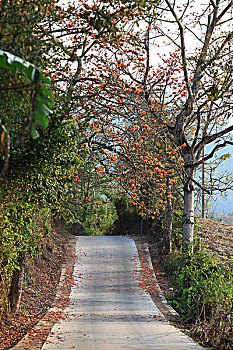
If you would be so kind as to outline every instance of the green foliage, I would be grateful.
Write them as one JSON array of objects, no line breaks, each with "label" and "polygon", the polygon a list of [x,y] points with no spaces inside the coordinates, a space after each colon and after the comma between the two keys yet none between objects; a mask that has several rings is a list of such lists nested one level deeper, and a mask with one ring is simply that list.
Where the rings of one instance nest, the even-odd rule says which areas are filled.
[{"label": "green foliage", "polygon": [[[66,124],[56,128],[56,140],[48,138],[39,138],[26,145],[24,149],[25,153],[14,157],[10,165],[8,175],[1,184],[0,191],[0,274],[2,281],[0,279],[0,313],[8,308],[8,297],[12,276],[15,269],[20,268],[19,263],[20,257],[22,253],[27,257],[29,256],[33,257],[39,253],[41,241],[45,239],[50,227],[51,215],[56,216],[62,215],[66,220],[71,220],[73,206],[69,206],[70,192],[72,184],[71,177],[71,169],[74,165],[76,161],[75,154],[75,144],[69,141],[69,136],[72,129],[72,125]],[[49,132],[49,128],[45,131]]]},{"label": "green foliage", "polygon": [[89,151],[84,148],[80,148],[74,159],[71,178],[72,180],[69,191],[67,205],[69,206],[72,213],[68,221],[71,222],[79,222],[82,226],[86,234],[104,234],[113,223],[117,216],[115,207],[112,199],[114,190],[113,185],[107,175],[99,176],[98,169],[99,165],[97,159],[95,162],[90,159]]},{"label": "green foliage", "polygon": [[53,104],[53,100],[51,92],[44,86],[39,83],[50,83],[50,80],[43,75],[34,65],[27,62],[18,57],[13,55],[6,51],[0,50],[0,66],[15,73],[19,72],[27,77],[30,81],[34,90],[31,101],[31,112],[29,116],[31,118],[30,129],[31,135],[35,140],[39,135],[35,125],[39,125],[43,128],[47,128],[49,121],[47,115],[52,112],[51,107]]},{"label": "green foliage", "polygon": [[174,213],[173,218],[172,229],[173,227],[172,238],[172,244],[174,248],[178,248],[179,249],[182,245],[182,214],[180,213]]},{"label": "green foliage", "polygon": [[44,227],[48,226],[48,220],[50,220],[50,213],[48,209],[40,209],[33,204],[25,201],[25,193],[16,192],[14,187],[12,187],[12,183],[8,184],[6,183],[1,187],[0,198],[1,203],[0,210],[0,246],[1,244],[0,254],[0,314],[6,309],[8,308],[8,295],[11,283],[11,278],[15,269],[20,269],[18,261],[22,253],[32,257],[38,254],[40,243],[46,232]]},{"label": "green foliage", "polygon": [[15,72],[19,72],[24,75],[30,80],[33,85],[35,84],[35,79],[37,71],[41,82],[46,83],[50,83],[50,80],[43,75],[34,65],[18,57],[13,55],[8,52],[1,50],[0,51],[0,66],[8,70]]},{"label": "green foliage", "polygon": [[40,36],[38,30],[38,25],[43,23],[46,17],[46,7],[50,1],[48,0],[29,2],[24,2],[20,0],[2,1],[0,5],[1,48],[0,53],[0,97],[1,119],[0,123],[1,149],[0,163],[1,171],[0,178],[4,177],[11,161],[27,152],[26,142],[30,136],[35,139],[39,136],[39,132],[45,129],[48,125],[49,120],[48,115],[51,111],[53,103],[53,98],[51,93],[45,85],[51,81],[42,72],[49,63],[48,57],[48,53],[51,48]]},{"label": "green foliage", "polygon": [[135,213],[136,213],[136,209],[134,205],[131,202],[130,204],[130,200],[126,195],[120,194],[119,196],[115,196],[113,200],[114,200],[114,203],[118,217],[120,217],[128,214]]},{"label": "green foliage", "polygon": [[[0,191],[0,277],[0,311],[7,307],[9,290],[14,270],[20,268],[20,255],[33,256],[38,253],[41,240],[45,239],[51,216],[61,216],[68,222],[81,221],[88,234],[100,234],[106,231],[116,217],[116,210],[110,197],[112,184],[108,176],[99,177],[97,170],[99,164],[90,160],[90,149],[80,146],[81,134],[85,133],[91,117],[87,116],[80,126],[76,120],[72,120],[75,114],[79,117],[77,106],[82,99],[73,76],[71,65],[78,60],[79,51],[87,52],[94,47],[93,30],[96,36],[96,42],[100,42],[100,46],[119,38],[117,25],[119,17],[118,11],[120,2],[108,3],[106,8],[101,1],[99,6],[86,6],[80,1],[77,8],[70,4],[63,10],[55,1],[45,0],[26,1],[20,0],[10,0],[0,2],[1,49],[0,54],[0,102],[2,127],[0,131],[1,143],[1,160],[9,169],[7,175],[2,180]],[[51,94],[44,85],[49,82],[48,75],[55,84]],[[108,11],[109,7],[114,8],[115,25]],[[54,113],[49,116],[52,104],[52,95],[55,99]],[[122,16],[126,15],[128,11],[127,6],[121,6]],[[68,30],[75,24],[75,36],[71,28],[72,39]],[[59,87],[54,80],[59,80],[63,82]],[[71,46],[62,44],[71,40]],[[42,137],[38,138],[38,132],[43,131]],[[30,132],[35,141],[28,137]],[[85,63],[85,56],[80,59]],[[56,28],[61,28],[60,34]],[[105,39],[101,44],[101,37]]]},{"label": "green foliage", "polygon": [[55,155],[51,162],[46,161],[46,138],[42,137],[35,140],[29,137],[30,133],[34,139],[38,137],[40,131],[48,132],[49,113],[53,104],[53,96],[46,86],[50,81],[43,72],[51,62],[48,55],[51,48],[39,33],[39,25],[43,24],[48,15],[47,8],[49,0],[26,2],[19,0],[10,0],[0,2],[1,49],[0,54],[0,106],[1,110],[0,135],[1,146],[0,163],[1,173],[0,204],[0,316],[8,307],[8,298],[13,274],[15,269],[21,269],[20,261],[25,257],[38,255],[40,245],[49,230],[49,225],[51,218],[51,213],[60,206],[62,201],[58,198],[58,192],[60,188],[67,189],[65,185],[54,181],[54,172],[65,174],[56,164],[59,143],[60,139],[55,147],[51,147],[49,155]]},{"label": "green foliage", "polygon": [[[203,321],[209,322],[216,314],[219,310],[223,310],[227,313],[232,309],[233,283],[233,261],[229,264],[223,264],[219,262],[217,256],[211,255],[201,245],[200,239],[194,236],[194,253],[182,252],[182,217],[179,215],[174,215],[173,222],[173,227],[172,238],[174,250],[171,258],[167,260],[164,266],[167,275],[173,278],[175,292],[170,301],[172,305],[186,322],[193,323]],[[195,231],[197,230],[198,224],[195,218]]]},{"label": "green foliage", "polygon": [[107,197],[96,195],[95,198],[92,198],[92,201],[85,206],[78,210],[77,215],[82,224],[84,228],[85,234],[90,235],[102,235],[106,233],[113,223],[117,218],[116,211],[113,202],[109,201]]},{"label": "green foliage", "polygon": [[[228,313],[232,308],[233,286],[233,261],[229,264],[224,265],[218,262],[218,260],[215,256],[209,255],[205,249],[198,250],[193,254],[187,254],[184,256],[181,254],[174,256],[165,263],[165,271],[174,278],[175,293],[171,300],[171,304],[178,312],[185,321],[193,323],[199,321],[210,321],[214,316],[218,310],[223,310]],[[183,266],[181,270],[179,272],[180,266]]]}]

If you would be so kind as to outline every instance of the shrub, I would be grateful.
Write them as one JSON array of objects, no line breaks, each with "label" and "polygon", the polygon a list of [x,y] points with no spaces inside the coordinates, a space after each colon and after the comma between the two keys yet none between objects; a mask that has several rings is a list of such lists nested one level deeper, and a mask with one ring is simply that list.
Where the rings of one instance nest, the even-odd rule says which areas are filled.
[{"label": "shrub", "polygon": [[[214,315],[217,309],[221,309],[223,308],[227,311],[232,310],[233,284],[233,263],[224,265],[218,262],[217,257],[209,254],[203,249],[191,254],[186,254],[184,257],[180,254],[171,258],[165,265],[165,269],[168,274],[173,275],[174,281],[175,293],[171,300],[171,304],[175,307],[180,314],[182,318],[189,322],[195,322],[198,320],[210,320]],[[178,270],[182,263],[183,267],[178,275]]]},{"label": "shrub", "polygon": [[183,256],[181,252],[175,254],[165,263],[164,267],[167,274],[173,278],[174,284],[174,295],[169,298],[169,302],[177,311],[180,315],[183,321],[189,324],[194,336],[196,336],[206,344],[216,347],[216,349],[232,349],[233,339],[232,318],[233,320],[233,259],[225,263],[227,264],[220,263],[217,256],[209,254],[205,248],[195,250],[194,254],[187,254]]}]

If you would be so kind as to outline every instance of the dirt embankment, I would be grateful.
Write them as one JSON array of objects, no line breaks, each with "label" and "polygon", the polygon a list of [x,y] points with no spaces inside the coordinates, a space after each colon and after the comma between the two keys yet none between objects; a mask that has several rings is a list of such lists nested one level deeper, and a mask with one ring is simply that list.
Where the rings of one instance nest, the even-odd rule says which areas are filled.
[{"label": "dirt embankment", "polygon": [[[34,259],[28,259],[26,263],[26,274],[22,299],[19,311],[15,314],[9,313],[5,318],[0,321],[0,350],[10,349],[22,339],[25,334],[29,332],[29,340],[20,347],[24,350],[29,349],[31,350],[40,349],[46,338],[52,326],[59,318],[64,317],[61,311],[66,306],[69,301],[69,296],[72,283],[73,266],[75,259],[75,237],[67,232],[60,224],[56,224],[51,228],[51,232],[45,239],[41,247],[39,256]],[[61,300],[55,298],[58,284],[60,279],[62,267],[66,266],[64,279],[62,287],[63,291]],[[32,329],[43,317],[47,317],[45,327],[39,327],[35,330]],[[50,306],[56,306],[58,311],[49,312]]]},{"label": "dirt embankment", "polygon": [[222,222],[218,222],[213,220],[200,218],[197,218],[197,232],[196,230],[197,237],[201,238],[202,243],[210,253],[216,253],[220,260],[225,260],[233,256],[233,226]]}]

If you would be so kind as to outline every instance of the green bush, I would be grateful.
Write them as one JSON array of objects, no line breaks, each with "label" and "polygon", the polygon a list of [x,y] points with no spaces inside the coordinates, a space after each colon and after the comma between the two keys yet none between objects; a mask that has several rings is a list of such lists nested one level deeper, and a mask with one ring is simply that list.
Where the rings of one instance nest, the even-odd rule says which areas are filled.
[{"label": "green bush", "polygon": [[175,291],[174,295],[170,300],[171,305],[174,307],[185,321],[192,323],[199,321],[209,321],[215,314],[220,309],[227,313],[231,311],[233,306],[232,302],[233,292],[233,262],[225,265],[221,263],[219,263],[217,257],[209,254],[203,249],[197,251],[193,254],[187,254],[186,256],[182,257],[181,253],[171,258],[165,265],[165,271],[174,278],[174,287]]},{"label": "green bush", "polygon": [[36,207],[32,204],[25,202],[22,197],[14,196],[12,199],[9,195],[4,198],[0,195],[1,202],[0,211],[0,280],[0,316],[9,308],[8,300],[13,274],[16,269],[20,270],[19,260],[21,256],[28,256],[33,257],[38,254],[40,244],[48,228],[48,222],[50,219],[50,211],[46,209]]}]

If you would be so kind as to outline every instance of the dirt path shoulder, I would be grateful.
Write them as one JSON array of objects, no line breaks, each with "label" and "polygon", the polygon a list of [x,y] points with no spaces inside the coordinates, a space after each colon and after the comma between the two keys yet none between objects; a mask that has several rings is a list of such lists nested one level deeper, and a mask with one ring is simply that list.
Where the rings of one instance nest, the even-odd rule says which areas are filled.
[{"label": "dirt path shoulder", "polygon": [[16,314],[8,314],[8,317],[2,320],[0,330],[0,350],[14,349],[31,350],[36,350],[40,349],[54,323],[60,318],[64,317],[63,310],[69,302],[69,297],[72,281],[73,268],[75,260],[75,255],[76,237],[71,235],[60,226],[52,229],[41,249],[41,253],[35,260],[27,260],[26,277],[20,309]]}]

